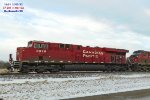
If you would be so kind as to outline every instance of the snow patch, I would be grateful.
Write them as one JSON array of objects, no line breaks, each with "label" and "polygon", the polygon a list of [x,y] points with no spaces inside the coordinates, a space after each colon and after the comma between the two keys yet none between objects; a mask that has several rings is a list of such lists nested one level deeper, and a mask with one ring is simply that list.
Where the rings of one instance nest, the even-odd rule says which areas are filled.
[{"label": "snow patch", "polygon": [[34,100],[38,99],[47,100],[52,99],[50,100],[59,99],[64,99],[71,98],[88,96],[105,94],[121,92],[137,90],[144,89],[150,89],[150,74],[148,73],[144,74],[135,74],[127,75],[105,74],[101,74],[94,77],[86,77],[66,78],[52,78],[26,79],[9,79],[1,78],[0,81],[0,97],[1,97],[7,100],[24,100],[29,99]]}]

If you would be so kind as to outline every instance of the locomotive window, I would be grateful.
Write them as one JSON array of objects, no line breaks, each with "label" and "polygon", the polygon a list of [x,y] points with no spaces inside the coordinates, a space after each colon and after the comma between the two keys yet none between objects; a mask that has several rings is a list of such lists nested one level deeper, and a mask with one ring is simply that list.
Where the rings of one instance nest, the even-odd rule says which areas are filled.
[{"label": "locomotive window", "polygon": [[137,56],[144,52],[144,50],[137,50],[139,51],[135,51],[134,50],[133,55]]},{"label": "locomotive window", "polygon": [[31,41],[29,42],[28,43],[28,47],[32,47],[32,41]]},{"label": "locomotive window", "polygon": [[64,44],[60,44],[59,46],[60,48],[64,48]]},{"label": "locomotive window", "polygon": [[41,45],[36,43],[34,46],[36,48],[41,48]]},{"label": "locomotive window", "polygon": [[45,48],[48,49],[48,44],[45,44]]},{"label": "locomotive window", "polygon": [[39,44],[39,48],[42,48],[42,44]]},{"label": "locomotive window", "polygon": [[46,47],[44,45],[46,44],[42,44],[41,47],[42,48]]},{"label": "locomotive window", "polygon": [[47,49],[48,48],[48,44],[43,44],[40,46],[44,49]]},{"label": "locomotive window", "polygon": [[70,44],[66,44],[65,46],[66,48],[70,48],[72,46]]},{"label": "locomotive window", "polygon": [[48,44],[42,44],[36,43],[34,46],[34,48],[39,48],[48,49]]}]

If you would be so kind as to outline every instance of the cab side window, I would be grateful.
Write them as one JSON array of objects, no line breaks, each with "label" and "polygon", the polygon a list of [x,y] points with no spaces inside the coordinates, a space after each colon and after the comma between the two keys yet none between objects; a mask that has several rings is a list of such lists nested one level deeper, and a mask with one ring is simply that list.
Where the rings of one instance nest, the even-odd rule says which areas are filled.
[{"label": "cab side window", "polygon": [[71,48],[71,45],[70,44],[66,44],[65,47],[67,48]]},{"label": "cab side window", "polygon": [[59,47],[60,48],[64,48],[66,46],[64,44],[60,44]]},{"label": "cab side window", "polygon": [[42,43],[41,48],[46,49],[48,49],[48,44],[43,44]]},{"label": "cab side window", "polygon": [[34,43],[34,48],[37,48],[48,49],[48,44],[44,44],[36,43],[35,45]]},{"label": "cab side window", "polygon": [[42,46],[40,44],[36,43],[35,45],[34,43],[34,48],[40,48]]}]

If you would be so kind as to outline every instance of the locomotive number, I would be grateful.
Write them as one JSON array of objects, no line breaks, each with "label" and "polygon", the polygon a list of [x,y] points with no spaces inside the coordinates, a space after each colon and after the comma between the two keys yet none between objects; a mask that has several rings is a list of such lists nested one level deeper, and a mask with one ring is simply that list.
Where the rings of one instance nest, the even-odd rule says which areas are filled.
[{"label": "locomotive number", "polygon": [[37,53],[46,53],[48,51],[44,50],[36,50]]}]

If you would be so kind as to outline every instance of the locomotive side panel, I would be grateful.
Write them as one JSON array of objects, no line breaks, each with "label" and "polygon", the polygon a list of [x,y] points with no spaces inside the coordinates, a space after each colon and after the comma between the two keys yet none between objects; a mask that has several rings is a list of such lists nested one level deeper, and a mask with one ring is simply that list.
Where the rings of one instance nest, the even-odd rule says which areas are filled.
[{"label": "locomotive side panel", "polygon": [[97,48],[93,47],[83,47],[81,52],[82,52],[81,60],[86,63],[104,63],[104,59],[103,56],[104,58],[104,53],[102,48],[99,48],[95,47]]},{"label": "locomotive side panel", "polygon": [[54,62],[59,63],[71,63],[80,62],[80,59],[79,59],[81,55],[79,50],[77,50],[77,46],[75,45],[65,44],[61,44],[57,43],[59,44],[51,44],[51,49],[48,51],[51,52],[49,55]]},{"label": "locomotive side panel", "polygon": [[105,55],[106,55],[105,60],[106,58],[105,62],[115,64],[126,64],[126,53],[129,51],[127,50],[118,49],[110,48],[104,48],[105,52],[106,52]]}]

